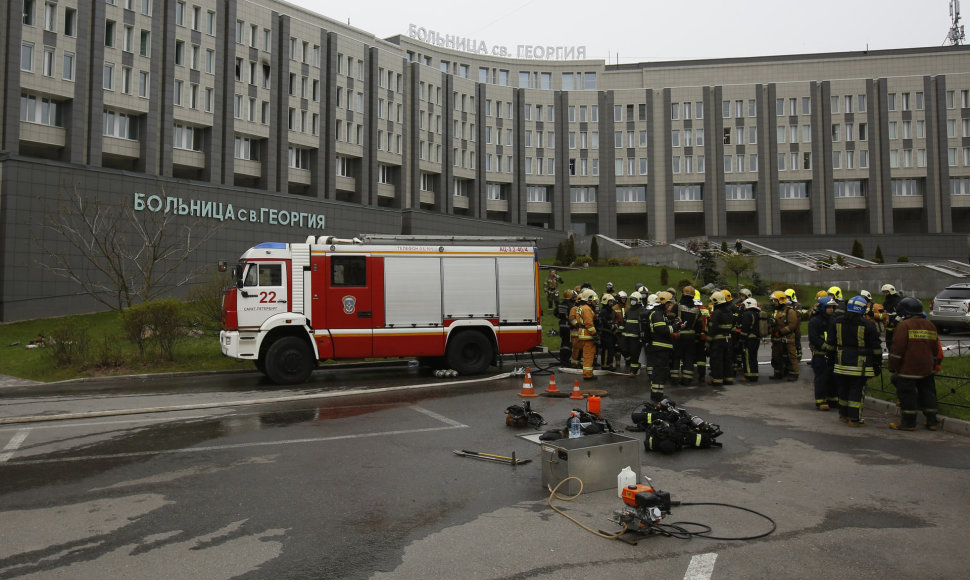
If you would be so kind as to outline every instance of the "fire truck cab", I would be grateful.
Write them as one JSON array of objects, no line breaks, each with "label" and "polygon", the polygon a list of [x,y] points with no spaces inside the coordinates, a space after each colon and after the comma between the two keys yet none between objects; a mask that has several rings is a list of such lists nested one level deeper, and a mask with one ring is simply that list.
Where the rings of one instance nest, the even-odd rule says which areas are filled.
[{"label": "fire truck cab", "polygon": [[306,381],[320,360],[341,359],[412,357],[442,363],[464,375],[482,373],[502,354],[526,352],[542,343],[537,249],[532,238],[365,236],[351,239],[311,236],[303,243],[263,243],[246,250],[234,270],[234,283],[223,296],[221,350],[225,356],[251,360],[275,384],[298,384]]}]

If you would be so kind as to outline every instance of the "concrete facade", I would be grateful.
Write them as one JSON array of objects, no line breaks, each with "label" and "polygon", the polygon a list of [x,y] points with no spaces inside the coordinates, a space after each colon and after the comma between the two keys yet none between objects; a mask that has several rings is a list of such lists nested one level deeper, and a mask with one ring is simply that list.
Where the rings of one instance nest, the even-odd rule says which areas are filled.
[{"label": "concrete facade", "polygon": [[[44,255],[23,255],[25,238],[11,234],[50,211],[55,191],[70,193],[78,180],[84,193],[126,200],[140,192],[211,204],[244,203],[249,207],[326,216],[327,233],[509,233],[538,236],[547,255],[570,232],[671,242],[691,237],[732,238],[931,236],[970,233],[970,49],[964,46],[847,53],[609,65],[600,60],[535,60],[484,55],[448,38],[437,47],[402,35],[384,39],[288,3],[239,0],[115,0],[108,2],[13,0],[0,11],[2,75],[0,79],[0,214],[3,218],[3,318],[74,308],[70,290],[24,266]],[[197,262],[234,256],[259,239],[293,239],[293,226],[234,222],[223,226]]]}]

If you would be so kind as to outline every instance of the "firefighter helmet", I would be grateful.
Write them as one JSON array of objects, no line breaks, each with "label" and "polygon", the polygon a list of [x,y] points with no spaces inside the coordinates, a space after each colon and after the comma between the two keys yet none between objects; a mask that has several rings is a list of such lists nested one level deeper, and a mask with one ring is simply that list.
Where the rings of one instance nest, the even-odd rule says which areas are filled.
[{"label": "firefighter helmet", "polygon": [[816,307],[816,311],[821,314],[824,314],[825,309],[829,306],[834,306],[831,297],[827,296],[820,297],[817,303]]},{"label": "firefighter helmet", "polygon": [[605,287],[607,293],[611,293],[613,291],[614,287],[613,283],[611,282],[607,282],[605,286]]},{"label": "firefighter helmet", "polygon": [[827,297],[829,296],[828,292],[824,290],[819,290],[821,291],[817,292],[816,297],[818,299],[823,297]]},{"label": "firefighter helmet", "polygon": [[867,290],[861,290],[860,292],[860,296],[864,297],[866,300],[871,302],[873,299],[871,293]]},{"label": "firefighter helmet", "polygon": [[606,306],[610,302],[615,301],[614,295],[606,293],[601,298],[601,305]]},{"label": "firefighter helmet", "polygon": [[749,297],[744,300],[743,305],[745,309],[759,309],[759,305],[755,299],[751,297]]},{"label": "firefighter helmet", "polygon": [[566,289],[563,293],[563,298],[566,300],[573,300],[574,296],[574,291],[571,289]]},{"label": "firefighter helmet", "polygon": [[881,288],[880,292],[891,294],[896,294],[897,292],[894,286],[890,284],[884,284]]},{"label": "firefighter helmet", "polygon": [[626,291],[622,291],[621,289],[618,294],[619,299],[624,299],[628,297],[628,295]]},{"label": "firefighter helmet", "polygon": [[584,301],[591,303],[595,303],[598,297],[596,293],[592,289],[588,288],[583,291],[582,297],[583,296]]},{"label": "firefighter helmet", "polygon": [[652,308],[652,307],[656,305],[658,301],[657,296],[657,294],[650,294],[647,298],[647,305]]},{"label": "firefighter helmet", "polygon": [[631,304],[635,301],[639,302],[643,299],[642,295],[639,292],[635,291],[629,295],[629,297]]},{"label": "firefighter helmet", "polygon": [[692,285],[686,285],[682,290],[682,291],[683,296],[688,296],[692,298],[693,298],[695,290]]},{"label": "firefighter helmet", "polygon": [[796,293],[794,289],[789,288],[785,290],[785,294],[789,299],[792,302],[797,302]]},{"label": "firefighter helmet", "polygon": [[662,291],[657,293],[657,304],[663,304],[673,299],[673,295],[666,291]]},{"label": "firefighter helmet", "polygon": [[840,300],[842,299],[842,292],[840,288],[836,286],[833,286],[828,289],[828,293],[833,299]]},{"label": "firefighter helmet", "polygon": [[846,307],[846,311],[850,313],[860,314],[864,314],[867,306],[866,300],[861,296],[856,296],[848,300]]},{"label": "firefighter helmet", "polygon": [[642,294],[640,295],[645,295],[648,291],[647,287],[644,284],[640,283],[636,283],[635,286],[636,291],[640,292]]},{"label": "firefighter helmet", "polygon": [[899,303],[896,308],[897,313],[905,317],[921,315],[923,311],[923,305],[918,299],[911,297],[904,297]]},{"label": "firefighter helmet", "polygon": [[714,291],[711,296],[711,301],[716,305],[727,303],[727,299],[724,292],[720,291]]},{"label": "firefighter helmet", "polygon": [[788,302],[788,296],[783,292],[779,290],[772,293],[771,295],[771,299],[778,302],[778,304],[784,304]]},{"label": "firefighter helmet", "polygon": [[742,288],[738,293],[746,298],[752,298],[752,291],[746,288]]},{"label": "firefighter helmet", "polygon": [[731,302],[733,298],[731,293],[730,291],[725,289],[726,290],[721,290],[722,293],[724,297],[727,302]]}]

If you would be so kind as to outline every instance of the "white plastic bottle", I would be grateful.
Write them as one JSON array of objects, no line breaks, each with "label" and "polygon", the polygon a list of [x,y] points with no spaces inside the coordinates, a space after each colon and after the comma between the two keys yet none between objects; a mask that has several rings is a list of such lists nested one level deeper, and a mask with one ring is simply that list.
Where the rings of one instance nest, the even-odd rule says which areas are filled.
[{"label": "white plastic bottle", "polygon": [[629,465],[620,471],[617,477],[617,485],[618,497],[622,497],[622,492],[624,488],[632,485],[636,485],[637,479],[635,472],[631,468]]},{"label": "white plastic bottle", "polygon": [[581,435],[581,426],[579,417],[577,413],[573,411],[568,421],[569,425],[569,438],[579,438]]}]

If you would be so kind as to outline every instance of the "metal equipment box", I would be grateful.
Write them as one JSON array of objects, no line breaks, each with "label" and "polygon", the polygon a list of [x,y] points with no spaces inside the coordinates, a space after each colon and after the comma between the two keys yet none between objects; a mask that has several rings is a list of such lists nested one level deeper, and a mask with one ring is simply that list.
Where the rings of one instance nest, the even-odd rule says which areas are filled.
[{"label": "metal equipment box", "polygon": [[[582,482],[582,492],[589,492],[617,488],[617,476],[624,467],[630,466],[636,473],[640,473],[640,449],[643,444],[642,440],[613,433],[603,433],[541,443],[542,469],[542,486],[550,490],[568,477],[578,477]],[[571,480],[558,489],[561,495],[575,495],[580,489],[579,481]]]}]

